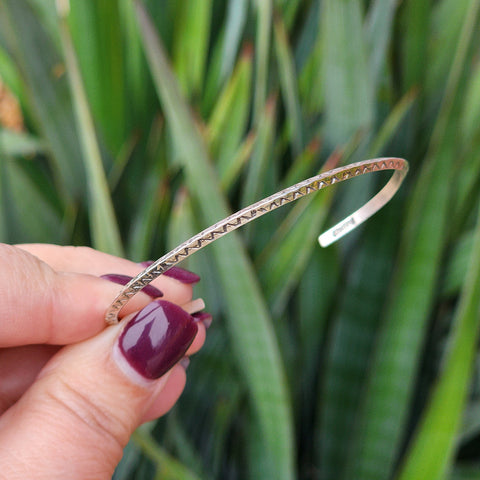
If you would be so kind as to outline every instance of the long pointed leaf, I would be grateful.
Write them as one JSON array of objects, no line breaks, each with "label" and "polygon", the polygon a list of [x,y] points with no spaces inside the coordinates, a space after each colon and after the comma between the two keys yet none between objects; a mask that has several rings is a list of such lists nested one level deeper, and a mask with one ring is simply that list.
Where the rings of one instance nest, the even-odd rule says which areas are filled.
[{"label": "long pointed leaf", "polygon": [[443,373],[436,386],[416,437],[400,474],[399,480],[417,480],[420,476],[434,480],[440,480],[444,478],[452,462],[456,441],[455,435],[458,431],[473,369],[473,365],[480,327],[480,209],[478,219],[467,278],[464,285],[452,332],[452,341],[448,358],[445,363]]},{"label": "long pointed leaf", "polygon": [[[81,137],[81,144],[88,183],[89,193],[91,230],[95,247],[103,251],[120,256],[123,252],[120,236],[102,162],[100,151],[96,139],[95,131],[81,77],[66,20],[63,16],[60,21],[61,37],[65,52],[65,57],[78,126]],[[67,12],[60,12],[61,16]]]},{"label": "long pointed leaf", "polygon": [[289,127],[293,150],[295,155],[299,155],[304,146],[303,135],[303,131],[300,105],[298,95],[298,88],[294,61],[288,41],[286,29],[280,17],[276,17],[274,24],[274,41],[275,49],[280,76],[280,82],[285,100],[287,115],[289,119]]},{"label": "long pointed leaf", "polygon": [[58,69],[60,58],[54,44],[42,26],[38,22],[26,0],[7,0],[0,3],[0,22],[2,22],[3,31],[13,52],[23,80],[26,92],[31,100],[30,105],[39,129],[42,133],[52,152],[51,160],[57,186],[69,203],[84,193],[85,176],[83,171],[73,112],[70,103],[64,100],[69,97],[67,84],[64,77],[56,78],[55,73]]},{"label": "long pointed leaf", "polygon": [[[425,333],[444,246],[443,239],[447,233],[451,180],[442,173],[453,168],[456,138],[452,130],[447,128],[449,122],[456,122],[455,112],[452,107],[458,95],[459,72],[466,58],[467,48],[472,32],[472,19],[468,14],[464,20],[464,30],[457,43],[457,52],[453,61],[441,110],[437,119],[428,154],[410,202],[410,207],[404,234],[402,259],[410,259],[399,268],[395,284],[395,293],[389,306],[378,346],[364,405],[363,435],[355,455],[355,463],[349,472],[350,478],[363,479],[383,479],[391,473],[406,424],[418,362],[420,349]],[[475,1],[470,6],[475,9]]]},{"label": "long pointed leaf", "polygon": [[269,51],[271,31],[272,19],[273,0],[251,0],[255,6],[257,11],[257,28],[256,32],[257,38],[255,56],[255,66],[256,70],[255,85],[253,120],[253,125],[258,126],[261,120],[261,117],[264,111],[267,97],[267,91]]},{"label": "long pointed leaf", "polygon": [[326,132],[329,140],[334,146],[345,143],[355,133],[360,129],[367,130],[371,127],[374,118],[372,88],[367,58],[366,43],[362,22],[361,2],[357,0],[326,0],[323,4],[323,10],[321,18],[324,51],[323,66],[325,96]]},{"label": "long pointed leaf", "polygon": [[[212,247],[220,277],[218,282],[224,293],[227,305],[229,325],[239,364],[248,385],[263,437],[264,456],[277,472],[276,479],[293,479],[293,440],[290,407],[281,360],[269,317],[249,261],[236,235],[231,235]],[[217,221],[229,213],[225,200],[222,196],[202,140],[180,93],[179,88],[167,61],[166,55],[144,9],[137,1],[137,11],[146,52],[157,90],[169,122],[175,144],[187,173],[187,181],[200,206],[203,218],[209,222]]]}]

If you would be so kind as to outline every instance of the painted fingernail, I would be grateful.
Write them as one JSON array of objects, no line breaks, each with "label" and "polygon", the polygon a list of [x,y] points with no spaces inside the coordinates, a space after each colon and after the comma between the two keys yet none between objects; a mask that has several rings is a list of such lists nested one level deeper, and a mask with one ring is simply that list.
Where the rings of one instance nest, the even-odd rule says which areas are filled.
[{"label": "painted fingernail", "polygon": [[[101,276],[102,278],[121,285],[125,285],[134,278],[126,275],[116,274],[106,274]],[[153,298],[163,297],[163,293],[158,289],[152,285],[148,285],[142,289],[142,293],[143,292]]]},{"label": "painted fingernail", "polygon": [[200,322],[204,324],[204,325],[207,330],[210,326],[212,322],[212,315],[208,313],[204,312],[197,312],[192,315],[196,322]]},{"label": "painted fingernail", "polygon": [[188,270],[178,267],[173,267],[162,274],[164,275],[177,280],[185,284],[194,284],[200,282],[200,276]]},{"label": "painted fingernail", "polygon": [[[171,267],[170,269],[163,273],[163,275],[173,278],[185,284],[194,284],[200,282],[200,276],[188,270],[178,267]],[[148,261],[144,262],[141,262],[141,266],[145,268],[151,265],[154,261]]]},{"label": "painted fingernail", "polygon": [[164,374],[183,357],[194,339],[197,332],[197,326],[193,318],[180,307],[165,300],[155,300],[139,312],[127,325],[119,337],[118,344],[120,351],[132,367],[142,376],[149,379],[155,379],[160,377]]}]

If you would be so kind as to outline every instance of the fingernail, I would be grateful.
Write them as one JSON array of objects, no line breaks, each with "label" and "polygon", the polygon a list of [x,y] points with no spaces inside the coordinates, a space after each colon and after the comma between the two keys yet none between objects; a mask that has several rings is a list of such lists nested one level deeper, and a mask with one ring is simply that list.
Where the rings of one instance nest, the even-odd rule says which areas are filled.
[{"label": "fingernail", "polygon": [[183,357],[178,363],[185,369],[183,370],[187,370],[188,367],[190,363],[190,358],[188,357]]},{"label": "fingernail", "polygon": [[200,276],[188,270],[178,267],[173,267],[162,274],[164,275],[177,280],[185,284],[194,284],[200,282]]},{"label": "fingernail", "polygon": [[208,313],[204,312],[199,312],[192,314],[192,316],[196,322],[200,322],[204,324],[204,325],[207,330],[210,326],[212,322],[212,315]]},{"label": "fingernail", "polygon": [[[121,285],[125,285],[134,278],[126,275],[116,274],[106,274],[101,276],[102,278]],[[148,285],[142,289],[142,293],[143,292],[153,298],[163,297],[163,293],[158,289],[152,285]]]},{"label": "fingernail", "polygon": [[[194,284],[200,282],[200,276],[188,270],[178,267],[171,267],[170,269],[163,273],[163,275],[173,278],[185,284]],[[145,268],[151,265],[154,261],[148,261],[142,262],[139,264]]]},{"label": "fingernail", "polygon": [[148,261],[144,261],[139,263],[142,267],[146,268],[153,264],[155,262],[151,260]]},{"label": "fingernail", "polygon": [[183,357],[194,339],[197,332],[197,326],[192,317],[177,305],[163,300],[155,300],[139,312],[127,325],[121,334],[118,341],[119,349],[130,365],[142,376],[149,379],[157,379],[164,374]]}]

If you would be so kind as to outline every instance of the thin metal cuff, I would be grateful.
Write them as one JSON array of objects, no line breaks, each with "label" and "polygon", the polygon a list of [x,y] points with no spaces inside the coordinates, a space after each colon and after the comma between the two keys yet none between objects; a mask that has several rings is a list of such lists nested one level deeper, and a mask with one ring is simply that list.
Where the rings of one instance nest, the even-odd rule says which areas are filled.
[{"label": "thin metal cuff", "polygon": [[368,173],[387,170],[394,170],[393,175],[381,191],[360,208],[340,222],[319,236],[318,240],[322,247],[326,247],[351,231],[375,213],[389,201],[399,188],[408,171],[408,162],[400,158],[379,158],[359,162],[331,170],[303,181],[276,193],[245,208],[225,218],[192,237],[156,261],[135,277],[121,290],[107,311],[105,319],[108,324],[118,323],[118,313],[127,302],[137,293],[157,277],[189,256],[212,242],[256,218],[309,194],[343,181]]}]

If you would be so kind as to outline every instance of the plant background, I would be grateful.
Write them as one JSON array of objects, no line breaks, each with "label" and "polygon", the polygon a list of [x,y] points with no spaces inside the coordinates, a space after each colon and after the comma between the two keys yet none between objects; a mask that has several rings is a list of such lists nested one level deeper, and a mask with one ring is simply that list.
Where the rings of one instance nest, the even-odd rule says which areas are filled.
[{"label": "plant background", "polygon": [[203,479],[480,479],[480,358],[477,345],[480,307],[480,56],[479,1],[473,0],[188,0],[181,1],[79,0],[64,1],[42,0],[0,0],[0,240],[6,242],[44,242],[87,245],[137,261],[157,258],[171,247],[233,211],[323,169],[376,156],[402,156],[410,161],[411,171],[397,196],[363,227],[329,249],[320,249],[315,236],[366,200],[386,181],[381,175],[368,175],[278,210],[196,254],[186,265],[203,276],[197,291],[215,317],[205,347],[190,363],[188,387],[172,413],[139,429],[128,446],[114,478]]}]

